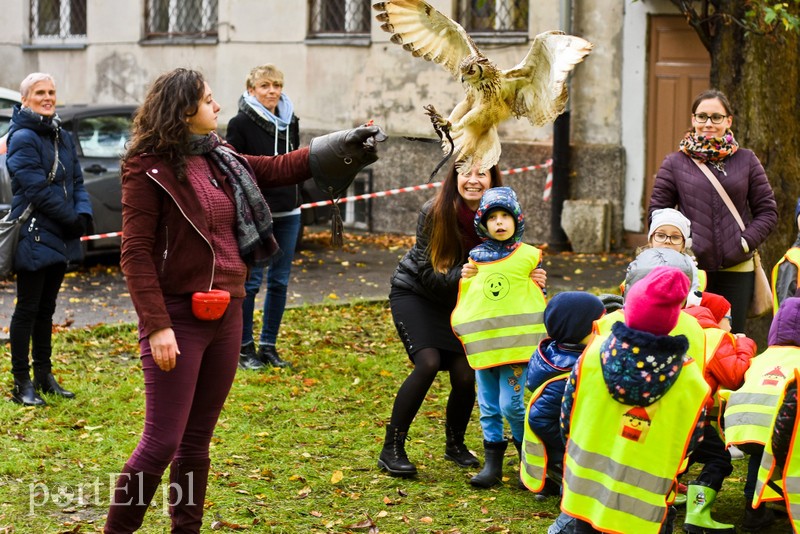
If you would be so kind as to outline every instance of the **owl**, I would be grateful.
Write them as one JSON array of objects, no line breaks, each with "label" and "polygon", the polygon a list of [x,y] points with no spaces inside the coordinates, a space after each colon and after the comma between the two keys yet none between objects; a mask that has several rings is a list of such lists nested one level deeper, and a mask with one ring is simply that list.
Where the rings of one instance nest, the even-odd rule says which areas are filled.
[{"label": "owl", "polygon": [[455,151],[457,168],[465,173],[478,164],[483,172],[498,163],[501,152],[498,125],[511,117],[526,117],[533,126],[541,126],[552,121],[564,111],[568,97],[566,81],[569,73],[590,53],[593,45],[584,39],[557,31],[547,31],[536,36],[525,58],[516,67],[502,71],[480,51],[463,27],[422,0],[389,0],[373,4],[382,29],[392,35],[391,41],[400,45],[414,56],[440,64],[453,76],[460,79],[465,92],[465,98],[455,106],[446,120],[430,105],[425,107],[442,142],[445,154]]}]

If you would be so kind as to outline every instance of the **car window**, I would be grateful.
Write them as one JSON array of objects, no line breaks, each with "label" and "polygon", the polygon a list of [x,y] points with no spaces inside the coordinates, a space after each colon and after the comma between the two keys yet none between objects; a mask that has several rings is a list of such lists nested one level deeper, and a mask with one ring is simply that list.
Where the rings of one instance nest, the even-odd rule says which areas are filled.
[{"label": "car window", "polygon": [[83,157],[116,158],[122,156],[125,150],[125,146],[129,138],[132,119],[129,115],[105,115],[78,119],[76,127],[77,137]]}]

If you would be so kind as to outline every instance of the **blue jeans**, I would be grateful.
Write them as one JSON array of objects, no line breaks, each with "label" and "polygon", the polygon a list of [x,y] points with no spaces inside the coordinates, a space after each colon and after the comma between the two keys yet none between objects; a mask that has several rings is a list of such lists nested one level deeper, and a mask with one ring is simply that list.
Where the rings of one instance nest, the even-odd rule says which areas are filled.
[{"label": "blue jeans", "polygon": [[480,410],[480,419],[484,440],[488,442],[499,442],[504,441],[504,429],[503,416],[508,421],[511,428],[513,439],[518,442],[522,441],[524,430],[525,405],[523,398],[526,379],[527,364],[507,364],[476,371],[477,390],[478,402]]},{"label": "blue jeans", "polygon": [[[298,236],[301,226],[301,215],[297,215],[275,218],[273,222],[273,230],[274,236],[283,254],[266,269],[267,291],[264,302],[263,313],[263,322],[259,344],[266,344],[275,345],[286,304],[288,284]],[[242,341],[243,345],[254,341],[253,332],[253,319],[255,304],[255,299],[264,278],[264,269],[253,269],[245,285],[246,294],[243,304],[243,318]]]}]

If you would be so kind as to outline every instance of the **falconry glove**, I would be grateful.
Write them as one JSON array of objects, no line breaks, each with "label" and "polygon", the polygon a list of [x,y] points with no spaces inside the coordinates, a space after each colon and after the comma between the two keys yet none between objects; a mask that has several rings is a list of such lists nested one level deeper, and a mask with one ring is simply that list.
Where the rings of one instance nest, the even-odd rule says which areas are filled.
[{"label": "falconry glove", "polygon": [[333,203],[332,228],[332,246],[342,246],[342,223],[338,208],[338,200],[353,181],[358,172],[378,159],[376,144],[385,140],[387,136],[379,126],[365,125],[324,135],[311,139],[309,160],[313,179],[320,190],[329,195]]}]

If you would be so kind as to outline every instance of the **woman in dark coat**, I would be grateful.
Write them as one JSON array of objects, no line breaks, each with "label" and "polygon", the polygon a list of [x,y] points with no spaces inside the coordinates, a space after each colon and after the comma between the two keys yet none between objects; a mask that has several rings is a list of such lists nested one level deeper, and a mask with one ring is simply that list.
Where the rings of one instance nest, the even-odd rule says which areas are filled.
[{"label": "woman in dark coat", "polygon": [[[21,103],[14,108],[8,141],[7,166],[10,174],[13,194],[11,217],[18,217],[31,204],[34,210],[21,230],[14,265],[17,276],[17,301],[10,325],[11,356],[14,385],[12,400],[21,404],[37,406],[46,404],[36,391],[72,399],[74,394],[61,387],[52,373],[51,354],[52,319],[59,290],[65,274],[67,263],[81,259],[80,237],[87,230],[92,218],[91,204],[83,183],[83,178],[75,146],[71,136],[60,128],[60,120],[56,112],[56,88],[52,76],[44,73],[31,73],[20,85]],[[32,345],[34,380],[30,379],[29,349]]]},{"label": "woman in dark coat", "polygon": [[[301,227],[300,185],[261,188],[261,191],[270,209],[273,220],[273,232],[282,253],[266,270],[267,290],[263,307],[263,321],[257,347],[254,339],[253,322],[255,299],[266,273],[263,268],[252,269],[245,285],[246,294],[243,306],[243,331],[239,367],[243,369],[262,369],[267,365],[277,367],[286,367],[290,364],[279,356],[276,345],[286,303],[288,286],[295,249]],[[239,113],[228,122],[226,140],[242,154],[271,156],[290,152],[299,148],[299,120],[293,111],[293,103],[283,92],[284,75],[275,65],[267,64],[253,68],[247,77],[245,93],[239,98]]]},{"label": "woman in dark coat", "polygon": [[[700,93],[692,105],[692,128],[680,142],[680,150],[667,156],[657,174],[649,206],[650,216],[656,209],[677,207],[691,222],[692,234],[692,249],[696,256],[699,268],[707,272],[707,290],[725,297],[732,305],[732,332],[744,333],[746,316],[754,287],[754,270],[753,253],[766,239],[777,224],[777,205],[764,169],[754,153],[739,146],[730,130],[733,118],[732,109],[725,95],[716,89]],[[717,178],[735,206],[745,225],[743,232],[720,196],[695,161],[705,164]]]}]

